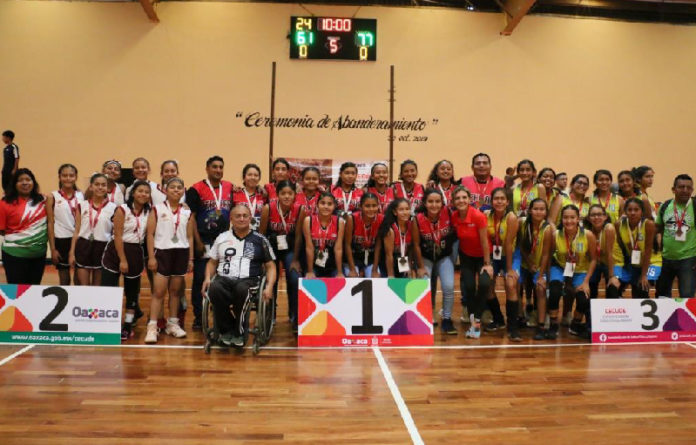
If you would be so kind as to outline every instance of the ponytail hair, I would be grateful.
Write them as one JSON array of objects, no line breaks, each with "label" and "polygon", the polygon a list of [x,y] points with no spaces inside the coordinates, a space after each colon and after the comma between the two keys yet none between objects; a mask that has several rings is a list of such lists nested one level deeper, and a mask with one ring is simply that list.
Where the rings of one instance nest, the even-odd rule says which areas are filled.
[{"label": "ponytail hair", "polygon": [[391,227],[396,221],[397,219],[395,215],[395,212],[399,205],[404,202],[410,205],[410,203],[407,199],[403,198],[395,198],[388,206],[384,213],[384,218],[382,223],[379,228],[378,233],[378,239],[384,239]]}]

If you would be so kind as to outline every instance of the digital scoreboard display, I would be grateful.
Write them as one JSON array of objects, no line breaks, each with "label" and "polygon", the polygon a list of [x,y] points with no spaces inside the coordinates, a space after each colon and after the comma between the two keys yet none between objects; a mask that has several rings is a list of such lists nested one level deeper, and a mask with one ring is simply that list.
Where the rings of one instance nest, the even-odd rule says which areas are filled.
[{"label": "digital scoreboard display", "polygon": [[375,61],[377,48],[376,19],[333,18],[325,17],[291,17],[290,59],[306,59]]}]

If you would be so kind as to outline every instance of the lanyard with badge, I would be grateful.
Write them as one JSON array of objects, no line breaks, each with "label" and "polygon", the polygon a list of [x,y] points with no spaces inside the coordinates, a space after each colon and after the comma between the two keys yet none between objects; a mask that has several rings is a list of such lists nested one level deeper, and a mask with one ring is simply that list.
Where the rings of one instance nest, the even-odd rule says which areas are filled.
[{"label": "lanyard with badge", "polygon": [[133,209],[131,209],[131,213],[133,216],[135,221],[135,225],[134,232],[136,235],[139,242],[142,238],[140,233],[141,219],[141,215],[143,214],[143,210],[136,214]]},{"label": "lanyard with badge", "polygon": [[577,259],[576,254],[573,250],[574,245],[580,230],[579,228],[575,236],[571,243],[570,238],[569,240],[567,233],[563,230],[567,249],[566,262],[563,277],[573,277],[575,270]]},{"label": "lanyard with badge", "polygon": [[[284,216],[279,202],[276,202],[277,209],[283,228],[283,234],[276,235],[276,241],[277,247],[279,251],[287,250],[289,248],[287,240],[288,229],[286,221]],[[291,209],[288,214],[293,210]]]},{"label": "lanyard with badge", "polygon": [[59,190],[59,195],[64,198],[67,203],[70,210],[70,212],[74,219],[76,213],[77,207],[77,195],[74,191],[72,199],[68,199],[65,193],[61,190]]},{"label": "lanyard with badge", "polygon": [[626,222],[629,236],[629,240],[632,251],[631,254],[631,265],[635,266],[639,266],[641,263],[641,251],[639,247],[639,243],[641,230],[643,223],[642,219],[637,226],[635,240],[633,235],[633,231],[630,227],[630,225],[627,220]]},{"label": "lanyard with badge", "polygon": [[529,196],[533,187],[533,183],[530,187],[525,190],[523,190],[521,184],[520,187],[521,199],[519,216],[526,216]]},{"label": "lanyard with badge", "polygon": [[[438,186],[438,187],[442,194],[442,196],[444,203],[445,208],[448,204],[448,200],[446,192],[439,183]],[[447,190],[449,191],[451,189],[451,185]]]},{"label": "lanyard with badge", "polygon": [[[100,215],[105,206],[107,205],[108,201],[102,203],[99,209],[95,209],[91,200],[88,202],[89,206],[89,210],[88,219],[90,228],[90,232],[89,241],[94,241],[94,232]],[[96,214],[94,218],[92,218],[93,213],[92,209],[96,210]]]},{"label": "lanyard with badge", "polygon": [[365,235],[365,239],[363,243],[364,257],[364,264],[366,267],[369,263],[370,248],[373,246],[374,240],[376,238],[376,234],[372,230],[373,226],[376,226],[375,221],[376,223],[376,217],[373,222],[367,225],[363,224],[364,233]]},{"label": "lanyard with badge", "polygon": [[442,233],[440,229],[440,223],[439,225],[440,220],[438,215],[438,219],[433,223],[429,218],[428,220],[433,238],[433,250],[434,256],[433,260],[437,260],[440,255],[443,246],[441,244]]},{"label": "lanyard with badge", "polygon": [[174,220],[174,216],[176,216],[176,220],[174,223],[174,233],[171,239],[172,243],[178,243],[179,240],[178,235],[178,228],[180,224],[181,209],[182,207],[183,206],[179,205],[176,212],[172,211],[172,210],[168,202],[164,202],[170,212],[172,216],[172,220]]},{"label": "lanyard with badge", "polygon": [[316,220],[319,226],[319,237],[318,241],[319,245],[315,261],[315,265],[321,267],[325,267],[328,259],[328,251],[326,247],[326,242],[329,235],[328,233],[332,223],[331,220],[326,228],[322,226],[318,216],[317,216]]},{"label": "lanyard with badge", "polygon": [[403,182],[401,182],[400,185],[402,191],[403,197],[409,200],[411,212],[411,215],[414,215],[415,213],[416,206],[414,201],[415,187],[415,183],[410,193],[407,193],[407,192],[404,186]]},{"label": "lanyard with badge", "polygon": [[495,211],[493,211],[494,240],[493,250],[493,254],[492,256],[493,260],[502,260],[502,244],[500,235],[500,231],[502,220],[504,216],[499,219],[495,216]]},{"label": "lanyard with badge", "polygon": [[673,209],[675,221],[677,228],[675,232],[675,241],[684,242],[686,241],[686,237],[689,227],[684,224],[688,209],[693,199],[689,198],[682,212],[681,216],[679,216],[677,208],[676,201],[673,201]]},{"label": "lanyard with badge", "polygon": [[408,256],[406,254],[406,241],[408,230],[403,234],[397,222],[396,227],[399,237],[400,242],[399,244],[400,252],[400,256],[398,260],[398,269],[399,273],[406,273],[410,271]]},{"label": "lanyard with badge", "polygon": [[217,195],[209,179],[206,179],[205,181],[211,192],[213,196],[215,203],[215,213],[218,218],[222,215],[221,206],[222,208],[222,196],[223,188],[221,182],[218,187],[219,191]]},{"label": "lanyard with badge", "polygon": [[250,195],[245,188],[244,192],[247,203],[248,203],[251,214],[251,229],[255,230],[258,228],[259,222],[256,216],[257,206],[257,195],[255,192],[253,202]]},{"label": "lanyard with badge", "polygon": [[491,176],[483,184],[483,189],[481,188],[481,184],[478,179],[474,178],[476,185],[478,193],[478,201],[475,206],[479,208],[485,204],[485,198],[488,193],[489,184],[491,183]]}]

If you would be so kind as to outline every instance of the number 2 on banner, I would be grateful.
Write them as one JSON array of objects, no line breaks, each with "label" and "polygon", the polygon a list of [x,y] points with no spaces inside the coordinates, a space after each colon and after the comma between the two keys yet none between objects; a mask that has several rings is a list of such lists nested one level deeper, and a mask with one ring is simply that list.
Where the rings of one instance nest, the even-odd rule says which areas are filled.
[{"label": "number 2 on banner", "polygon": [[39,324],[39,329],[43,331],[55,331],[68,332],[68,324],[54,324],[53,320],[59,316],[68,303],[68,294],[66,290],[57,286],[53,286],[43,290],[42,295],[44,297],[51,295],[57,296],[57,301],[56,305]]},{"label": "number 2 on banner", "polygon": [[351,334],[379,334],[383,333],[383,326],[375,326],[373,323],[373,305],[372,284],[372,280],[363,280],[351,289],[351,295],[355,296],[355,295],[362,292],[362,325],[351,327]]},{"label": "number 2 on banner", "polygon": [[657,303],[652,300],[643,300],[641,303],[641,307],[649,306],[648,307],[647,311],[643,313],[643,317],[650,319],[652,323],[648,325],[640,325],[645,330],[655,330],[659,325],[659,318],[655,315],[657,311]]}]

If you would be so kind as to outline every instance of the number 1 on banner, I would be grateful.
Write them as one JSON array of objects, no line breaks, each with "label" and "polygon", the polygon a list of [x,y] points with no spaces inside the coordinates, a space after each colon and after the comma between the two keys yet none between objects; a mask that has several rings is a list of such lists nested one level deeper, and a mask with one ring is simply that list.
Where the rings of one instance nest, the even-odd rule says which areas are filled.
[{"label": "number 1 on banner", "polygon": [[352,334],[379,334],[383,333],[383,326],[375,326],[373,323],[373,307],[372,284],[372,280],[363,280],[351,289],[351,295],[355,296],[357,294],[362,292],[362,325],[350,327]]}]

